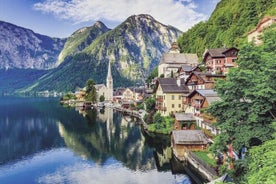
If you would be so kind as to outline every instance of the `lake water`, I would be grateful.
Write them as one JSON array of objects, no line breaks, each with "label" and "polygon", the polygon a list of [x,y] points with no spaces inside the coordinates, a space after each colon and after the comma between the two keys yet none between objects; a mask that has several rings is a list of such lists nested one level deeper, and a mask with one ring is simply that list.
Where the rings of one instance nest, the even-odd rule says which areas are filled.
[{"label": "lake water", "polygon": [[115,183],[120,184],[140,184],[186,183],[188,184],[193,183],[190,177],[183,173],[172,171],[170,148],[170,140],[165,137],[152,138],[144,134],[140,127],[134,120],[129,117],[124,117],[119,113],[115,112],[111,109],[106,109],[100,113],[98,110],[80,111],[62,107],[56,98],[30,98],[4,97],[0,99],[0,184],[7,184],[57,183],[88,184],[90,183],[97,184]]}]

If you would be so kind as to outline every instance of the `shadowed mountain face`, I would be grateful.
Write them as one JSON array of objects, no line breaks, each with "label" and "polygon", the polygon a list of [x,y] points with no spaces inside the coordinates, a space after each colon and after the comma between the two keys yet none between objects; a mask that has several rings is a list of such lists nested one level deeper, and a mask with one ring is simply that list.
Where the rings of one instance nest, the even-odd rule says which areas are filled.
[{"label": "shadowed mountain face", "polygon": [[0,21],[0,69],[7,69],[11,68],[24,69],[37,69],[41,70],[56,68],[58,64],[57,60],[58,56],[62,49],[66,40],[66,39],[53,38],[35,33],[32,31],[6,22]]}]

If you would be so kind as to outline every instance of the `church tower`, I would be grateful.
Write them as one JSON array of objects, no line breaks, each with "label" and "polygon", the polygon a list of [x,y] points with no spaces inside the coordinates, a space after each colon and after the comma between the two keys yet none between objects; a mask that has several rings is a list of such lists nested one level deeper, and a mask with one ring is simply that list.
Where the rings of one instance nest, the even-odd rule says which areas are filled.
[{"label": "church tower", "polygon": [[111,73],[111,66],[109,61],[108,70],[106,82],[107,92],[106,90],[105,100],[109,102],[112,102],[113,100],[113,81]]}]

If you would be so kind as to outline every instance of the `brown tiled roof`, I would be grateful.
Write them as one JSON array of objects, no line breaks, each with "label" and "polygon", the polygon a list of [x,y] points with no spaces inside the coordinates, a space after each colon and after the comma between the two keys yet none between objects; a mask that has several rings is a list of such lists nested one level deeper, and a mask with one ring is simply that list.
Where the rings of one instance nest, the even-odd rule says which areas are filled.
[{"label": "brown tiled roof", "polygon": [[189,91],[186,85],[185,86],[185,81],[184,79],[180,79],[180,86],[177,85],[177,80],[179,79],[173,78],[160,78],[158,81],[160,86],[162,89],[164,93],[188,93]]},{"label": "brown tiled roof", "polygon": [[207,138],[201,130],[173,130],[172,135],[173,133],[173,138],[176,144],[186,145],[195,144],[208,144],[208,140]]},{"label": "brown tiled roof", "polygon": [[210,53],[209,54],[213,57],[225,57],[225,55],[223,53],[227,50],[229,49],[226,48],[218,48],[214,49],[209,49],[206,51]]}]

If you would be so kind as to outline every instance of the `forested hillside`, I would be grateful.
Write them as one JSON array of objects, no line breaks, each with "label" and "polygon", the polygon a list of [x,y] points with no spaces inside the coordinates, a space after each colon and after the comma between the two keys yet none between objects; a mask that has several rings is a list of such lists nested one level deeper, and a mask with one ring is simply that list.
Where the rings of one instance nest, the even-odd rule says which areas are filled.
[{"label": "forested hillside", "polygon": [[265,16],[272,15],[276,15],[276,0],[222,0],[218,4],[215,10],[212,14],[208,21],[198,23],[192,28],[186,32],[179,38],[178,42],[182,52],[197,53],[200,57],[206,48],[231,47],[233,46],[238,47],[244,42],[246,41],[247,33],[256,26],[259,20]]}]

